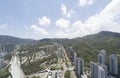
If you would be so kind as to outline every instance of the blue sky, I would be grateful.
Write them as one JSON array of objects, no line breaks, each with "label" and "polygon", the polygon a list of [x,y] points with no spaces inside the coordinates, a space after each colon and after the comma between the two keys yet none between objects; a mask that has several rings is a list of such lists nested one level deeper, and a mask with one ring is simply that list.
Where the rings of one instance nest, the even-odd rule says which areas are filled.
[{"label": "blue sky", "polygon": [[9,35],[24,38],[40,39],[45,38],[68,38],[81,37],[89,34],[93,34],[103,30],[116,32],[120,32],[120,0],[1,0],[0,3],[0,35]]}]

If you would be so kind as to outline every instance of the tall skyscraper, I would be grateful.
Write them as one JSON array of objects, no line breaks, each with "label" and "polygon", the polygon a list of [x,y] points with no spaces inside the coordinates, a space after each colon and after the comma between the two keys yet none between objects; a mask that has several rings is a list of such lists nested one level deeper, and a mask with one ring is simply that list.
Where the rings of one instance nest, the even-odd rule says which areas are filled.
[{"label": "tall skyscraper", "polygon": [[101,50],[99,54],[98,55],[98,61],[99,63],[104,65],[106,60],[106,51],[105,50]]},{"label": "tall skyscraper", "polygon": [[99,66],[98,64],[98,77],[96,78],[105,78],[106,76],[105,75],[105,71],[102,66]]},{"label": "tall skyscraper", "polygon": [[55,48],[56,52],[59,48],[62,48],[62,45],[56,42],[57,43],[54,43]]},{"label": "tall skyscraper", "polygon": [[90,66],[91,78],[107,78],[107,77],[106,74],[107,76],[106,69],[104,69],[103,65],[92,62],[90,62]]},{"label": "tall skyscraper", "polygon": [[114,75],[118,75],[118,60],[116,55],[112,54],[111,56],[110,54],[110,67],[109,65],[110,70],[110,74]]},{"label": "tall skyscraper", "polygon": [[98,54],[98,63],[103,64],[104,64],[104,55],[102,54]]},{"label": "tall skyscraper", "polygon": [[75,51],[74,54],[74,64],[76,64],[77,55]]},{"label": "tall skyscraper", "polygon": [[2,45],[0,43],[0,52],[2,52]]},{"label": "tall skyscraper", "polygon": [[46,46],[47,50],[47,53],[50,54],[54,53],[55,49],[55,46],[53,45],[48,45]]},{"label": "tall skyscraper", "polygon": [[8,53],[14,51],[14,50],[16,46],[15,44],[5,44],[0,47],[2,53],[3,52],[7,52]]},{"label": "tall skyscraper", "polygon": [[105,78],[107,78],[108,70],[107,69],[107,65],[101,65],[105,72]]},{"label": "tall skyscraper", "polygon": [[98,69],[98,65],[96,63],[92,62],[90,62],[90,66],[91,78],[97,78],[98,76],[98,71],[97,73]]},{"label": "tall skyscraper", "polygon": [[73,63],[74,61],[74,52],[75,52],[73,48],[71,46],[69,51],[70,55],[70,59],[72,60]]},{"label": "tall skyscraper", "polygon": [[1,69],[4,65],[4,59],[0,59],[0,67]]},{"label": "tall skyscraper", "polygon": [[77,58],[76,61],[76,70],[78,77],[82,77],[80,76],[83,75],[84,71],[84,60],[83,59]]},{"label": "tall skyscraper", "polygon": [[58,54],[59,58],[63,58],[64,54],[63,53],[63,48],[58,48]]}]

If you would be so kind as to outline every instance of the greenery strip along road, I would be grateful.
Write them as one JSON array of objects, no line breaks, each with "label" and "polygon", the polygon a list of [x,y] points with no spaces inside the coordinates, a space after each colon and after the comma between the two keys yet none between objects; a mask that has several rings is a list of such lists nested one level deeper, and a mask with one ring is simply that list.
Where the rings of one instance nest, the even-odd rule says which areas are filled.
[{"label": "greenery strip along road", "polygon": [[[70,77],[73,78],[77,78],[74,70],[74,66],[72,66],[70,59],[69,59],[65,50],[64,48],[63,51],[68,65],[68,69],[65,70],[70,70],[71,72],[69,73],[71,73]],[[72,69],[72,70],[71,71],[71,69]]]}]

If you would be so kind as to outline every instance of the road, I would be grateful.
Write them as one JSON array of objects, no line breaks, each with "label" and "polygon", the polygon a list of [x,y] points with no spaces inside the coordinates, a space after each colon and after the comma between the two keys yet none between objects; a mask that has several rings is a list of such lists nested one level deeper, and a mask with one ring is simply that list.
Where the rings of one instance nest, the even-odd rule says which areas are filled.
[{"label": "road", "polygon": [[25,78],[25,75],[20,66],[20,63],[18,55],[14,54],[12,57],[10,64],[9,70],[10,74],[11,72],[12,78]]},{"label": "road", "polygon": [[51,70],[52,74],[51,78],[57,78],[55,76],[57,71],[52,71]]},{"label": "road", "polygon": [[[25,75],[20,66],[19,56],[16,54],[15,53],[12,57],[10,64],[9,70],[10,74],[11,72],[12,78],[25,78]],[[74,71],[73,72],[74,67],[71,63],[70,59],[69,59],[65,50],[66,49],[62,49],[64,50],[64,54],[68,64],[68,68],[65,63],[64,61],[63,65],[64,69],[63,73],[67,72],[66,71],[66,70],[70,70],[71,72],[71,78],[77,78]],[[47,74],[48,76],[49,71],[48,72],[38,73],[37,72],[36,75],[38,75],[43,77],[41,78],[46,78]],[[55,78],[56,72],[60,72],[57,70],[53,71],[52,70],[52,74],[51,78]],[[28,77],[32,77],[34,75],[35,75],[35,74],[31,74],[32,75]],[[50,69],[48,68],[52,66],[52,65],[47,68],[45,69],[48,70]],[[64,76],[61,77],[64,78]]]},{"label": "road", "polygon": [[[70,70],[71,71],[71,78],[77,78],[74,69],[76,67],[72,65],[70,59],[68,57],[66,52],[65,49],[63,51],[64,51],[64,54],[68,64],[68,68],[66,67],[66,65],[64,66],[65,70]],[[66,69],[67,68],[67,69]]]}]

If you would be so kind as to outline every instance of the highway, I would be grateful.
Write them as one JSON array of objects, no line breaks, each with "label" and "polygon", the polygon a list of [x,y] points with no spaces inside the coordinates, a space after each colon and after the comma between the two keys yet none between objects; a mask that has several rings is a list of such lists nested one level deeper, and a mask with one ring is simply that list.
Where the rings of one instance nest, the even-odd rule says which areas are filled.
[{"label": "highway", "polygon": [[12,78],[25,78],[25,75],[20,66],[20,63],[18,55],[14,54],[12,57],[10,64],[9,70],[10,74],[11,72]]},{"label": "highway", "polygon": [[64,63],[65,66],[64,67],[65,72],[66,70],[70,70],[71,72],[71,76],[69,77],[73,78],[77,78],[74,70],[75,66],[72,65],[70,59],[69,59],[65,50],[64,48],[64,53],[66,60],[68,64],[68,69],[67,67]]}]

